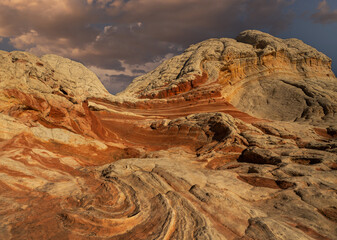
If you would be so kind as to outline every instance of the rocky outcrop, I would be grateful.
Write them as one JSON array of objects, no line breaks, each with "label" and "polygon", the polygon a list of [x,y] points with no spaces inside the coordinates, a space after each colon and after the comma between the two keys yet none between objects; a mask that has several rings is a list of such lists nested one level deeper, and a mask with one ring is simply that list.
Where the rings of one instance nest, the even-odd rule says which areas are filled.
[{"label": "rocky outcrop", "polygon": [[[12,52],[10,53],[2,51],[0,54],[0,113],[7,115],[2,118],[7,130],[9,126],[24,124],[30,127],[55,127],[95,137],[96,133],[93,132],[90,126],[94,120],[87,114],[88,108],[86,100],[93,97],[105,98],[110,96],[95,74],[86,68],[82,64],[54,55],[46,55],[40,58],[28,53],[22,52]],[[7,138],[8,130],[7,133],[3,133],[0,138]],[[8,121],[6,116],[14,117]],[[14,132],[18,133],[16,129]]]},{"label": "rocky outcrop", "polygon": [[14,89],[22,91],[22,92],[40,95],[45,94],[55,94],[69,98],[77,98],[73,100],[78,100],[82,101],[89,97],[99,97],[103,98],[109,95],[107,91],[94,73],[89,70],[81,64],[59,56],[53,55],[45,55],[39,58],[29,53],[16,51],[8,53],[10,52],[0,51],[0,63],[2,67],[0,74],[1,81],[0,86],[1,89]]},{"label": "rocky outcrop", "polygon": [[257,31],[247,31],[240,34],[237,39],[212,39],[192,46],[181,55],[171,59],[152,72],[135,80],[126,91],[117,97],[109,95],[96,77],[81,64],[53,55],[38,57],[22,52],[0,53],[0,239],[277,239],[336,239],[337,189],[336,190],[337,144],[335,120],[336,80],[330,69],[330,59],[298,40],[282,40]]},{"label": "rocky outcrop", "polygon": [[222,96],[228,101],[241,110],[254,116],[275,120],[294,121],[305,121],[314,124],[332,124],[336,122],[337,102],[336,90],[337,80],[331,70],[331,59],[297,39],[280,39],[256,30],[243,31],[236,39],[221,38],[217,39],[210,39],[191,46],[182,54],[164,62],[155,70],[143,76],[136,78],[120,96],[133,96],[139,98],[165,98],[180,97],[191,100],[196,93],[210,96]]}]

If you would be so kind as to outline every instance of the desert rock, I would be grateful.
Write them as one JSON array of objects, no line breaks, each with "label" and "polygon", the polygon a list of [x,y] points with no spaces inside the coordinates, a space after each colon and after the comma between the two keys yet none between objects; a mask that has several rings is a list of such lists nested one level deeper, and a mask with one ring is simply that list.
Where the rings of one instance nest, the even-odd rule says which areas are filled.
[{"label": "desert rock", "polygon": [[327,56],[297,39],[280,39],[256,30],[243,31],[236,39],[210,39],[191,46],[182,54],[164,62],[155,70],[134,80],[130,85],[120,96],[133,96],[139,98],[168,98],[172,96],[190,98],[198,92],[204,95],[220,95],[239,109],[254,116],[275,120],[296,121],[305,121],[313,124],[332,123],[336,122],[337,105],[336,101],[337,97],[336,92],[337,81],[331,69],[331,60]]},{"label": "desert rock", "polygon": [[331,69],[331,59],[297,39],[280,39],[258,31],[250,30],[240,33],[236,39],[212,39],[193,45],[182,54],[167,61],[151,72],[134,80],[128,88],[117,96],[110,95],[92,72],[79,63],[51,54],[40,58],[25,52],[0,52],[0,239],[231,239],[235,240],[262,239],[337,239],[337,144],[336,131],[337,81]]}]

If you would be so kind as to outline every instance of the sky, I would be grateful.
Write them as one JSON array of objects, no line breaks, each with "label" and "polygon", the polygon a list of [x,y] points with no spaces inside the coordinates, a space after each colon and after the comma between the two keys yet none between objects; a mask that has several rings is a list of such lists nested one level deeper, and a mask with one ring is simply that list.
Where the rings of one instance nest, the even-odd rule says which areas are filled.
[{"label": "sky", "polygon": [[147,72],[159,65],[162,61],[180,53],[190,45],[211,38],[229,37],[234,38],[242,31],[249,29],[257,29],[282,38],[298,38],[332,58],[334,72],[337,73],[337,0],[28,0],[0,0],[0,49],[7,51],[19,50],[32,52],[38,56],[52,53],[78,61],[82,63],[96,73],[107,89],[114,94],[124,89],[134,78]]}]

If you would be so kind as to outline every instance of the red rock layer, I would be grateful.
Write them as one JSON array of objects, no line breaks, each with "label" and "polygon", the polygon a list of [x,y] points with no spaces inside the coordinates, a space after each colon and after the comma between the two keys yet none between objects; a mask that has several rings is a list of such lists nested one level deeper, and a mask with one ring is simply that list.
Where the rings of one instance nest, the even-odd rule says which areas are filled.
[{"label": "red rock layer", "polygon": [[[252,200],[239,200],[229,192],[223,195],[216,186],[199,186],[202,182],[190,180],[189,172],[185,176],[177,174],[170,168],[178,163],[174,163],[175,155],[179,159],[181,154],[187,154],[184,161],[176,169],[198,169],[211,175],[221,173],[218,177],[223,178],[226,174],[230,174],[230,181],[255,194],[259,194],[267,189],[280,196],[277,191],[292,191],[297,185],[291,180],[284,180],[260,175],[261,169],[253,165],[269,162],[265,160],[249,165],[251,169],[247,172],[245,162],[249,162],[241,151],[254,144],[244,133],[251,131],[250,123],[259,124],[269,124],[268,121],[257,119],[239,111],[221,98],[193,101],[183,101],[169,102],[164,106],[152,100],[144,103],[146,107],[139,105],[120,104],[98,99],[92,99],[79,104],[80,111],[58,110],[60,106],[52,106],[42,99],[15,91],[8,91],[6,96],[16,99],[25,108],[10,108],[7,113],[23,122],[39,122],[48,128],[63,128],[98,140],[107,144],[107,149],[98,151],[94,146],[78,147],[51,141],[43,141],[36,139],[31,133],[23,133],[1,143],[1,156],[7,163],[0,168],[0,173],[8,175],[8,182],[0,180],[2,199],[0,203],[3,219],[1,237],[9,239],[29,238],[34,239],[188,239],[201,237],[215,239],[261,239],[265,234],[276,237],[276,229],[272,233],[262,229],[259,221],[253,219],[245,210],[239,209],[249,206],[254,209],[259,209]],[[295,217],[293,223],[301,227],[301,234],[290,228],[288,236],[320,236],[327,239],[325,231],[310,227],[307,223],[300,223],[300,217]],[[333,209],[321,208],[322,218],[333,219]],[[82,123],[74,127],[68,116],[76,116],[76,120]],[[255,129],[255,137],[273,136]],[[263,201],[266,207],[275,203],[269,197]],[[255,161],[269,157],[260,152],[255,152],[259,156]],[[230,206],[230,202],[240,204],[240,207]],[[146,165],[146,161],[156,161],[153,165]],[[123,166],[127,158],[135,158]],[[297,160],[296,155],[293,160],[298,164],[303,164]],[[180,149],[181,153],[175,153],[173,149]],[[89,107],[91,103],[95,103],[96,107]],[[265,220],[263,224],[273,225]],[[100,105],[109,110],[99,109]],[[269,134],[275,134],[270,128]],[[309,160],[309,165],[315,163]],[[270,211],[272,215],[278,212]],[[134,168],[129,172],[122,172]],[[30,110],[36,113],[31,115]]]}]

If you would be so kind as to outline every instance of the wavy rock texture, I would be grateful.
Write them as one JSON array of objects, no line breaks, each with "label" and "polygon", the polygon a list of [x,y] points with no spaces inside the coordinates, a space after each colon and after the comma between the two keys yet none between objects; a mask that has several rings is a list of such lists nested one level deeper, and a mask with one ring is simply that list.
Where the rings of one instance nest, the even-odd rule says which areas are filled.
[{"label": "wavy rock texture", "polygon": [[330,69],[330,59],[297,39],[284,40],[256,31],[245,31],[235,39],[212,39],[192,46],[181,55],[169,60],[145,76],[135,79],[128,89],[117,97],[109,95],[95,75],[80,64],[54,55],[38,57],[22,52],[0,52],[0,239],[233,239],[237,240],[262,239],[337,239],[337,174],[336,79]]}]

